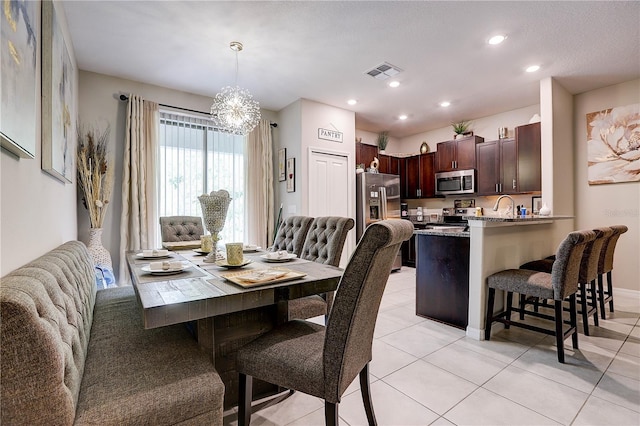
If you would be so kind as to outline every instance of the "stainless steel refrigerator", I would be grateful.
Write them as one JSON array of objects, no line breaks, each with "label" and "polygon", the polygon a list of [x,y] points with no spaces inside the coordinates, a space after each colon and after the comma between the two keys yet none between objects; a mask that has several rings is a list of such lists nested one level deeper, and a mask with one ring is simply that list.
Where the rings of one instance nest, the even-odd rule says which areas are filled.
[{"label": "stainless steel refrigerator", "polygon": [[[358,242],[367,226],[374,222],[386,219],[396,219],[401,220],[400,203],[400,179],[398,175],[364,172],[356,175],[356,235]],[[398,256],[394,262],[392,270],[399,270],[402,264],[401,251],[399,251]]]}]

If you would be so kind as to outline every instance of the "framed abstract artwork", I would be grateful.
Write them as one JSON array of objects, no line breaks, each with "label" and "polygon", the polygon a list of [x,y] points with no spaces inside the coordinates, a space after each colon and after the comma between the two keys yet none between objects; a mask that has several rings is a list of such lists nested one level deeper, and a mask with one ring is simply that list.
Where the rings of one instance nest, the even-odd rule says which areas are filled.
[{"label": "framed abstract artwork", "polygon": [[278,177],[279,182],[285,181],[286,179],[285,160],[286,162],[286,148],[283,148],[278,151],[278,167],[279,179]]},{"label": "framed abstract artwork", "polygon": [[75,150],[76,132],[75,98],[74,89],[75,73],[67,45],[55,9],[53,2],[45,1],[42,5],[42,28],[43,32],[42,43],[42,169],[53,176],[66,183],[72,182],[73,166]]},{"label": "framed abstract artwork", "polygon": [[586,114],[587,138],[588,180],[589,185],[626,182],[640,182],[640,104],[629,105],[611,108]]},{"label": "framed abstract artwork", "polygon": [[0,21],[0,41],[1,39],[0,68],[2,77],[0,81],[0,140],[2,148],[22,158],[34,158],[36,154],[37,104],[38,96],[37,92],[39,46],[40,42],[40,2],[34,1],[25,1],[5,0],[3,4]]},{"label": "framed abstract artwork", "polygon": [[287,192],[295,192],[295,158],[288,158],[286,165],[286,182]]}]

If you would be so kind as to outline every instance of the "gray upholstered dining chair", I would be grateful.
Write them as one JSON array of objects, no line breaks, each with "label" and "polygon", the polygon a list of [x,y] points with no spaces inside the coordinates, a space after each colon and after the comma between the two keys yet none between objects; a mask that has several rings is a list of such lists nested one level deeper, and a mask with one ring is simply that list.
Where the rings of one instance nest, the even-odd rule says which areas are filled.
[{"label": "gray upholstered dining chair", "polygon": [[201,217],[197,216],[168,216],[159,218],[162,241],[167,242],[192,241],[200,240],[200,236],[204,234],[204,230]]},{"label": "gray upholstered dining chair", "polygon": [[338,405],[344,392],[356,376],[360,376],[360,387],[369,424],[376,424],[370,393],[368,365],[372,358],[372,340],[380,302],[395,258],[402,243],[410,238],[413,232],[413,224],[404,220],[384,220],[373,224],[367,228],[344,271],[337,290],[331,315],[326,326],[302,320],[292,320],[277,327],[239,349],[237,356],[237,370],[239,374],[239,400],[238,425],[249,425],[251,415],[252,377],[321,398],[325,400],[325,417],[327,425],[338,425]]},{"label": "gray upholstered dining chair", "polygon": [[290,216],[283,221],[278,229],[273,245],[268,249],[272,251],[286,250],[288,252],[293,253],[300,257],[307,234],[313,221],[313,217],[303,216]]},{"label": "gray upholstered dining chair", "polygon": [[[304,244],[300,258],[334,266],[339,266],[340,261],[348,232],[354,227],[355,223],[352,218],[333,216],[315,218],[311,225]],[[290,300],[288,304],[288,319],[306,319],[318,316],[325,315],[325,320],[329,313],[333,297],[333,292],[320,295],[316,295]]]},{"label": "gray upholstered dining chair", "polygon": [[[542,272],[525,269],[508,269],[493,274],[487,277],[487,284],[489,288],[485,328],[485,340],[490,340],[492,322],[502,322],[508,329],[511,325],[554,336],[556,340],[558,361],[564,364],[564,340],[571,335],[573,347],[578,348],[576,296],[583,253],[587,244],[595,239],[597,234],[593,231],[586,231],[576,231],[569,233],[559,246],[556,253],[556,259],[553,264],[551,273]],[[512,307],[513,293],[517,293],[542,299],[554,299],[554,308],[553,315],[529,310],[522,306],[518,308]],[[540,318],[554,321],[556,327],[552,330],[529,323],[511,320],[512,311],[523,313]],[[507,292],[506,308],[502,313],[494,314],[495,289]],[[564,328],[563,301],[569,299],[569,328]]]}]

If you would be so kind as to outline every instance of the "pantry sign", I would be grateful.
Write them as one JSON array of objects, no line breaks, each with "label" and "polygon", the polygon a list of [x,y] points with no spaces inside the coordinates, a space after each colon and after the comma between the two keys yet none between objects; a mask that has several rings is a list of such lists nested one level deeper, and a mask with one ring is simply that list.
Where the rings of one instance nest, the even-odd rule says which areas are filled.
[{"label": "pantry sign", "polygon": [[318,138],[320,139],[332,141],[342,143],[343,141],[343,133],[338,131],[320,128],[318,130]]}]

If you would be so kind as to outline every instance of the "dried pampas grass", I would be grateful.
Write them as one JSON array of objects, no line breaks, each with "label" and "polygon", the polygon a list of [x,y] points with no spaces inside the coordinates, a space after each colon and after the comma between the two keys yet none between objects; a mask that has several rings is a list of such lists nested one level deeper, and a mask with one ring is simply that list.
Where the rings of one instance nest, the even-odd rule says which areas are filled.
[{"label": "dried pampas grass", "polygon": [[83,194],[83,199],[85,206],[88,210],[92,228],[102,228],[105,215],[112,193],[114,181],[114,168],[107,162],[107,147],[110,131],[110,125],[103,132],[93,128],[84,129],[80,124],[77,129],[78,141],[76,156],[78,179],[78,184]]}]

